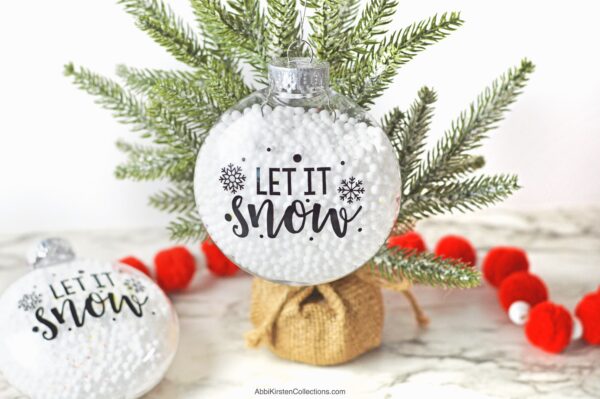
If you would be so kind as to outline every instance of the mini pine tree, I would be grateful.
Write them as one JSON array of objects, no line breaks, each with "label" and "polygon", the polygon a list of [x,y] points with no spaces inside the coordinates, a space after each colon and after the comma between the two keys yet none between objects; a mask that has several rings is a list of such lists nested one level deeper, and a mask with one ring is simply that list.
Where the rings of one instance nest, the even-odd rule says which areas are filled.
[{"label": "mini pine tree", "polygon": [[[199,31],[187,25],[161,0],[120,0],[126,11],[134,17],[136,25],[187,67],[181,70],[139,69],[118,65],[117,74],[123,81],[123,85],[83,68],[67,63],[64,74],[73,78],[75,84],[96,97],[99,104],[111,111],[120,122],[129,124],[150,144],[142,145],[119,141],[117,147],[127,155],[127,162],[116,167],[116,178],[123,179],[168,181],[171,187],[150,197],[150,206],[178,215],[169,227],[173,239],[203,239],[206,233],[196,213],[193,192],[193,173],[196,156],[209,130],[222,113],[265,82],[268,59],[285,54],[287,49],[303,39],[304,8],[312,9],[307,21],[311,31],[307,38],[317,57],[330,63],[333,88],[367,108],[389,87],[399,68],[429,46],[443,39],[464,23],[458,12],[443,13],[390,33],[388,27],[398,7],[397,0],[371,0],[361,9],[359,0],[306,0],[298,5],[296,0],[267,0],[264,9],[258,0],[228,0],[225,5],[218,0],[191,0]],[[454,122],[432,149],[426,150],[425,144],[433,114],[436,93],[428,87],[421,88],[409,110],[393,109],[380,121],[397,154],[402,176],[402,204],[394,231],[401,232],[413,228],[418,220],[442,213],[478,209],[503,200],[519,188],[515,175],[471,176],[484,165],[484,158],[472,154],[497,124],[524,87],[534,67],[529,60],[525,60],[495,80]],[[372,259],[373,268],[386,278],[407,278],[413,282],[446,287],[470,287],[479,284],[479,273],[464,265],[443,260],[430,255],[408,255],[384,247]],[[243,65],[251,69],[255,82],[247,82],[241,73]]]}]

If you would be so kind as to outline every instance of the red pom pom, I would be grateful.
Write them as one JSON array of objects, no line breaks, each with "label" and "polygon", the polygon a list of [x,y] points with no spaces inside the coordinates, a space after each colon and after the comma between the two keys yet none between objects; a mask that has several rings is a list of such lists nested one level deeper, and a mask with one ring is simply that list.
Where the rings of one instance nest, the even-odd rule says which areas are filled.
[{"label": "red pom pom", "polygon": [[498,292],[500,303],[503,309],[507,312],[511,304],[517,301],[525,301],[532,307],[548,299],[548,291],[544,282],[538,277],[526,271],[513,273],[503,280]]},{"label": "red pom pom", "polygon": [[600,289],[599,291],[590,293],[583,297],[576,307],[575,313],[581,322],[583,329],[583,339],[588,343],[594,345],[600,345]]},{"label": "red pom pom", "polygon": [[442,258],[460,261],[470,266],[474,266],[476,262],[476,253],[474,248],[468,240],[460,236],[449,235],[442,238],[438,243],[435,250],[436,255]]},{"label": "red pom pom", "polygon": [[489,283],[495,287],[499,287],[502,281],[511,274],[518,271],[527,271],[529,268],[529,264],[526,253],[521,249],[513,247],[495,247],[490,250],[484,259],[482,268],[484,276]]},{"label": "red pom pom", "polygon": [[225,256],[217,246],[210,240],[206,240],[202,243],[201,248],[206,258],[207,268],[214,274],[220,276],[231,276],[237,273],[239,268]]},{"label": "red pom pom", "polygon": [[178,290],[182,290],[188,287],[193,277],[196,270],[194,257],[184,246],[178,246],[158,252],[154,260],[155,264],[156,278],[158,285],[166,292],[170,292]]},{"label": "red pom pom", "polygon": [[525,327],[525,331],[527,338],[531,344],[551,353],[559,353],[570,343],[573,327],[573,321],[568,311],[562,306],[554,304],[548,301],[544,301],[531,309],[528,320]]},{"label": "red pom pom", "polygon": [[407,253],[421,253],[426,251],[426,246],[424,241],[421,235],[413,231],[406,232],[407,233],[390,237],[387,244],[388,248],[396,247],[402,249],[407,250]]},{"label": "red pom pom", "polygon": [[127,265],[134,268],[150,277],[152,275],[151,274],[148,268],[142,261],[135,257],[129,256],[123,258],[119,260],[119,262]]}]

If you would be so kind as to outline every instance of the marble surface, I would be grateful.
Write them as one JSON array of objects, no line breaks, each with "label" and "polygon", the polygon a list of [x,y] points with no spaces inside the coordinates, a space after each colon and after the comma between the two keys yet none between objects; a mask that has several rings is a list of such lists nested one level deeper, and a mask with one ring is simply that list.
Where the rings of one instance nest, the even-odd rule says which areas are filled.
[{"label": "marble surface", "polygon": [[[343,395],[307,395],[303,397],[384,398],[414,397],[477,398],[577,398],[600,397],[600,348],[574,343],[562,355],[547,355],[526,343],[522,328],[512,325],[500,309],[493,289],[486,285],[470,290],[444,290],[417,286],[414,292],[432,320],[428,329],[417,328],[405,299],[399,294],[385,293],[386,316],[382,346],[348,364],[332,367],[314,367],[281,360],[265,349],[246,349],[242,334],[249,329],[248,312],[251,280],[246,274],[229,279],[215,279],[202,270],[189,291],[172,297],[182,322],[181,345],[175,360],[164,381],[147,395],[147,399],[235,398],[280,397],[254,394],[257,388],[293,388],[344,389]],[[528,212],[487,211],[469,215],[439,218],[422,223],[419,227],[430,246],[443,234],[456,233],[469,237],[477,247],[480,259],[491,246],[502,244],[522,246],[529,253],[533,271],[543,277],[549,286],[552,299],[572,309],[584,293],[594,290],[600,283],[600,208]],[[148,262],[157,250],[170,245],[164,231],[160,229],[129,231],[102,231],[62,232],[58,233],[72,242],[78,253],[86,257],[112,259],[133,253]],[[0,235],[0,292],[26,271],[23,255],[32,242],[49,234]],[[0,399],[15,399],[23,397],[0,377]],[[201,266],[202,262],[198,249],[194,248]]]}]

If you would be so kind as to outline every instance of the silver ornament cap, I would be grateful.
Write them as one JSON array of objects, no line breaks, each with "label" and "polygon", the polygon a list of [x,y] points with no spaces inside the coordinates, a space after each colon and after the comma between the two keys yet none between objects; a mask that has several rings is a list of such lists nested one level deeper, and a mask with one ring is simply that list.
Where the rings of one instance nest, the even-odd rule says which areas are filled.
[{"label": "silver ornament cap", "polygon": [[35,269],[47,267],[54,265],[71,261],[75,259],[75,254],[70,244],[67,240],[56,237],[55,237],[42,240],[31,248],[30,249],[27,254],[27,262]]},{"label": "silver ornament cap", "polygon": [[311,57],[283,57],[273,59],[268,66],[270,90],[274,93],[297,95],[313,95],[321,93],[329,87],[329,65],[327,62],[316,60]]}]

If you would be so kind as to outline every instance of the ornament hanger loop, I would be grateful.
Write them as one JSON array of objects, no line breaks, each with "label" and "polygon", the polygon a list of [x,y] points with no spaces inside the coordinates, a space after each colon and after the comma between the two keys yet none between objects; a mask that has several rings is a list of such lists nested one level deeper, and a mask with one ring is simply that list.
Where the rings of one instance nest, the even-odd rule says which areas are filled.
[{"label": "ornament hanger loop", "polygon": [[297,41],[290,43],[286,51],[286,57],[288,65],[290,64],[290,51],[295,45],[300,44],[300,49],[301,51],[304,46],[305,43],[308,47],[310,51],[311,56],[310,57],[310,63],[312,63],[315,57],[315,55],[314,50],[312,46],[307,40],[302,39]]},{"label": "ornament hanger loop", "polygon": [[290,43],[288,47],[286,52],[287,64],[290,65],[290,52],[291,48],[295,45],[300,44],[300,50],[302,53],[302,48],[305,43],[310,50],[311,55],[310,59],[310,63],[312,63],[315,57],[314,50],[312,46],[308,41],[304,39],[304,26],[306,17],[308,0],[304,0],[303,10],[300,23],[300,38],[296,41]]}]

